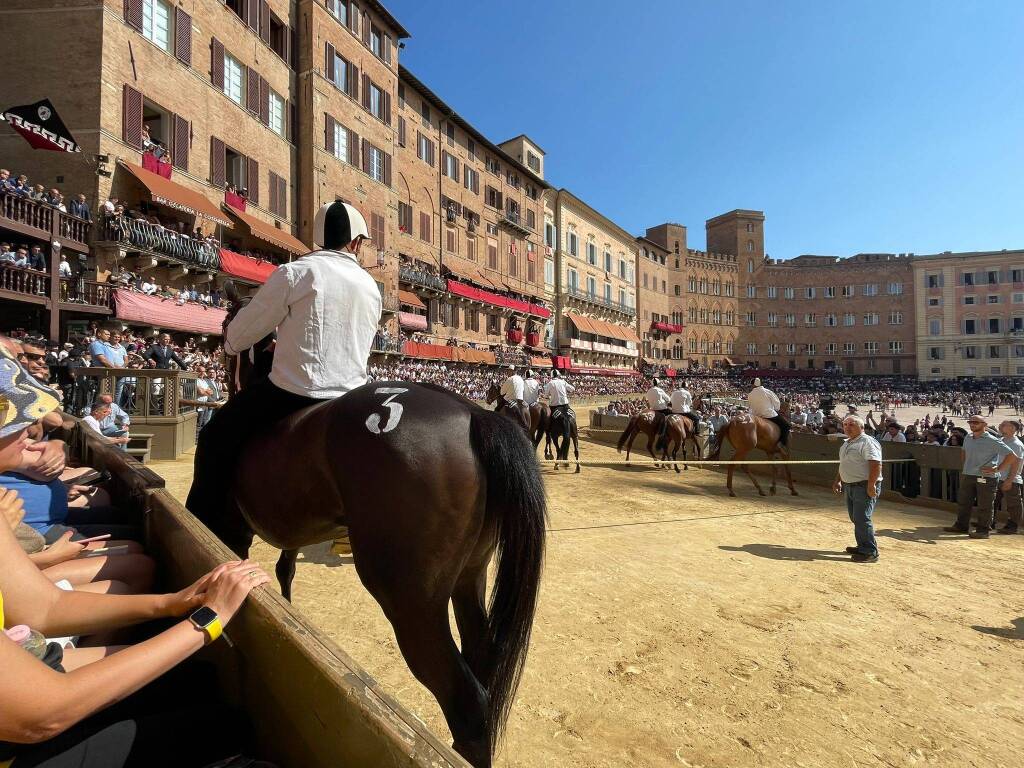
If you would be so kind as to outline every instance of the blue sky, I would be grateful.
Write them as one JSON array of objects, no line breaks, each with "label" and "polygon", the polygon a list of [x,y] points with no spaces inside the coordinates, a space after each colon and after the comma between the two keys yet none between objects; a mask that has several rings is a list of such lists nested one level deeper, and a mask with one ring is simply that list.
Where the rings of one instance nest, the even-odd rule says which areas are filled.
[{"label": "blue sky", "polygon": [[930,252],[1024,247],[1024,0],[857,1],[819,0],[644,0],[622,3],[575,0],[521,0],[510,2],[384,0],[411,34],[400,60],[494,142],[527,132],[546,152],[547,180],[568,188],[631,232],[668,220],[688,225],[690,247],[704,248],[704,219],[735,208],[757,208],[766,212],[766,251],[776,259],[807,253],[846,255],[858,252]]}]

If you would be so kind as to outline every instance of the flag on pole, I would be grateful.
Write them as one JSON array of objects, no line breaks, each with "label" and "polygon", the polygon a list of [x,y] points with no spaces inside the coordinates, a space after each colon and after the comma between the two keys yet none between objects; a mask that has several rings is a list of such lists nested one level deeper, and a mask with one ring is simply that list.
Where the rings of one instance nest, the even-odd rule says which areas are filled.
[{"label": "flag on pole", "polygon": [[33,148],[54,151],[73,152],[81,152],[81,149],[57,113],[52,103],[47,98],[34,104],[12,107],[2,112],[2,117],[11,127],[25,138]]}]

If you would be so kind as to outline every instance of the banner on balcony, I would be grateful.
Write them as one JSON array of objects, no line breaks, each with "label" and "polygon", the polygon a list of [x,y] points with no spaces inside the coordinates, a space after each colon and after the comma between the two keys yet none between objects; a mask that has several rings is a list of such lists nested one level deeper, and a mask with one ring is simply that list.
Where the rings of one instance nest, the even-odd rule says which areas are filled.
[{"label": "banner on balcony", "polygon": [[61,119],[53,105],[47,98],[33,104],[10,107],[2,113],[3,119],[10,124],[13,129],[24,137],[33,148],[54,151],[60,151],[72,153],[81,152],[81,149]]}]

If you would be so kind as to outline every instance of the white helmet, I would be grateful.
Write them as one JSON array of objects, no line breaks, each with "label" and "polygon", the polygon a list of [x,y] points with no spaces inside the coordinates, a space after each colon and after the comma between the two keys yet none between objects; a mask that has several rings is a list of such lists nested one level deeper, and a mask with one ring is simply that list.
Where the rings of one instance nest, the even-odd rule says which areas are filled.
[{"label": "white helmet", "polygon": [[322,248],[330,250],[341,250],[358,237],[370,238],[369,232],[365,219],[355,207],[340,201],[324,204],[317,212],[314,223],[314,244]]},{"label": "white helmet", "polygon": [[754,387],[758,387],[762,385],[761,379],[759,378],[754,378],[753,382],[752,383]]}]

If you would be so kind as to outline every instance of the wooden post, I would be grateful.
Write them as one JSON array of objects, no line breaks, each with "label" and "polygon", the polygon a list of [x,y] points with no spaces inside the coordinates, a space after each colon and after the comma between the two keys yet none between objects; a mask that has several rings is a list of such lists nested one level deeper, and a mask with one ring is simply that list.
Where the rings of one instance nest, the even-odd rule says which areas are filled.
[{"label": "wooden post", "polygon": [[60,240],[60,234],[61,215],[59,210],[55,209],[51,218],[50,237],[50,261],[49,265],[50,283],[49,299],[50,303],[49,334],[49,339],[53,341],[63,341],[60,335],[60,289],[59,266],[61,249]]}]

